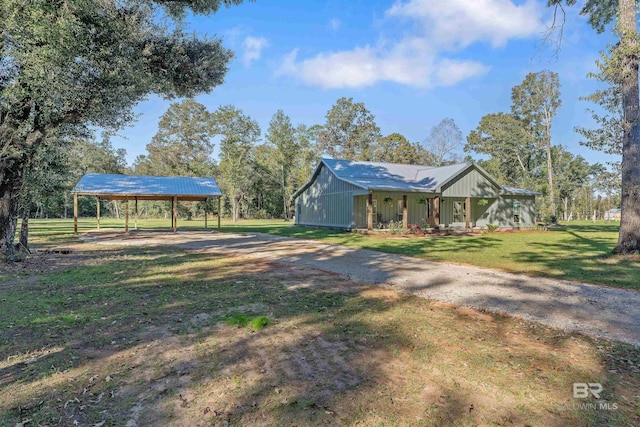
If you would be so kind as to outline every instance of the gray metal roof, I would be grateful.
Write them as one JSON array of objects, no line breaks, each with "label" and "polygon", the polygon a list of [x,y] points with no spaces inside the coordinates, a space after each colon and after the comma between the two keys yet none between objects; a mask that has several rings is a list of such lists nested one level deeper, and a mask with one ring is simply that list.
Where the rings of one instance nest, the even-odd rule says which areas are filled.
[{"label": "gray metal roof", "polygon": [[146,176],[103,174],[85,174],[71,192],[85,195],[118,196],[179,196],[208,197],[221,196],[222,194],[214,178]]},{"label": "gray metal roof", "polygon": [[491,175],[478,165],[473,163],[464,163],[438,167],[377,162],[354,161],[323,158],[315,170],[310,180],[293,194],[292,198],[296,198],[314,181],[322,166],[326,167],[339,179],[352,184],[367,191],[386,191],[429,192],[441,192],[443,186],[471,167],[475,168],[498,187],[503,189],[503,194],[520,195],[541,195],[538,192],[520,189],[513,187],[501,186]]},{"label": "gray metal roof", "polygon": [[472,165],[467,163],[438,167],[377,162],[352,161],[331,159],[323,159],[322,162],[339,178],[367,190],[430,191],[434,191]]},{"label": "gray metal roof", "polygon": [[541,195],[541,193],[534,191],[522,189],[514,187],[506,186],[502,186],[503,190],[504,190],[504,194],[513,195],[519,195],[534,196]]}]

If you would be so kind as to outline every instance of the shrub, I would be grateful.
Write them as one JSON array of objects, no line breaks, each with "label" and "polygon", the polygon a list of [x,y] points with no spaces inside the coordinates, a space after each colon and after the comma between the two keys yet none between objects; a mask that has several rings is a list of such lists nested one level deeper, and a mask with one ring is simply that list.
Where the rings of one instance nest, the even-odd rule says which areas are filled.
[{"label": "shrub", "polygon": [[226,319],[226,323],[230,325],[235,325],[244,327],[245,326],[249,323],[249,319],[245,316],[241,314],[237,314]]},{"label": "shrub", "polygon": [[425,234],[425,230],[420,226],[415,224],[412,224],[408,226],[408,234],[423,235]]},{"label": "shrub", "polygon": [[257,331],[262,329],[270,324],[270,321],[268,317],[264,316],[260,316],[252,319],[250,323],[252,329]]},{"label": "shrub", "polygon": [[402,232],[402,222],[398,221],[390,221],[389,224],[389,230],[390,234],[394,235],[401,234]]},{"label": "shrub", "polygon": [[495,232],[499,227],[499,225],[495,225],[489,224],[487,226],[488,231],[491,233]]}]

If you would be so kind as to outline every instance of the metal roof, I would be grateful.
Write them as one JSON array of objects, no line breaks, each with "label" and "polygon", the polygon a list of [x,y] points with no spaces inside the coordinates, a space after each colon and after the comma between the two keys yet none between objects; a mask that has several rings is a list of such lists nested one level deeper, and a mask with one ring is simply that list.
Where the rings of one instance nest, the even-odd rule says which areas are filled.
[{"label": "metal roof", "polygon": [[487,172],[477,164],[471,163],[466,163],[443,166],[439,167],[378,162],[354,161],[323,158],[315,170],[310,180],[302,187],[294,193],[293,198],[298,197],[314,181],[322,166],[326,166],[337,178],[368,191],[438,192],[442,192],[442,187],[470,168],[475,168],[488,179],[495,184],[497,188],[502,188],[505,194],[522,195],[540,195],[537,192],[510,187],[502,186]]},{"label": "metal roof", "polygon": [[331,159],[323,159],[323,163],[339,178],[365,189],[372,190],[429,191],[435,191],[449,180],[456,176],[472,164],[467,163],[438,167],[377,162],[350,161]]},{"label": "metal roof", "polygon": [[112,196],[157,196],[161,197],[180,196],[184,199],[188,197],[201,198],[221,196],[222,194],[214,178],[176,177],[103,174],[85,174],[71,192],[83,195],[96,195],[105,197]]},{"label": "metal roof", "polygon": [[513,187],[507,186],[502,186],[503,190],[504,190],[504,194],[513,195],[521,195],[534,196],[541,195],[541,193],[539,192],[528,190]]}]

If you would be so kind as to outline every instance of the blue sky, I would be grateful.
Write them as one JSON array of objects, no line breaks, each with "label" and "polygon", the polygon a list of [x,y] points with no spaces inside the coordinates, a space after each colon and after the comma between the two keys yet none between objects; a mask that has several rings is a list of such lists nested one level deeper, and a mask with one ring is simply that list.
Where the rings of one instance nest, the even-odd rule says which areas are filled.
[{"label": "blue sky", "polygon": [[[433,127],[446,117],[453,118],[466,136],[485,114],[510,110],[511,87],[521,83],[527,73],[548,69],[560,74],[562,105],[553,123],[553,143],[563,145],[592,162],[602,162],[613,159],[581,146],[573,127],[593,123],[585,110],[590,104],[577,99],[593,92],[597,85],[587,74],[596,70],[594,62],[614,38],[611,33],[597,34],[578,13],[579,7],[568,8],[561,50],[555,56],[553,49],[543,49],[543,35],[553,16],[553,11],[545,7],[546,0],[412,0],[390,1],[375,0],[329,1],[258,0],[220,11],[211,17],[187,17],[187,29],[199,35],[222,37],[224,45],[237,53],[224,83],[211,93],[197,97],[211,112],[222,105],[233,104],[258,121],[264,134],[274,113],[281,108],[296,124],[322,124],[327,112],[338,98],[345,96],[364,103],[374,115],[383,135],[399,132],[412,141],[424,141]],[[113,139],[114,146],[127,149],[129,164],[142,153],[157,130],[157,122],[171,102],[152,97],[135,108],[140,119]]]}]

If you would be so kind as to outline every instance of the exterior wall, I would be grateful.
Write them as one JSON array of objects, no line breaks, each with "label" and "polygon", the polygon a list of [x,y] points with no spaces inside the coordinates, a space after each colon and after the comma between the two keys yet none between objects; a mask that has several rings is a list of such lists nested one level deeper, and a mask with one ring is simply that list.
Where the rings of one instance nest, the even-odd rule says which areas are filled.
[{"label": "exterior wall", "polygon": [[296,210],[295,221],[297,225],[307,225],[346,228],[353,228],[353,198],[356,193],[362,193],[362,189],[338,179],[323,165],[315,180],[296,200],[295,206]]},{"label": "exterior wall", "polygon": [[482,198],[499,197],[500,188],[497,187],[486,178],[477,170],[472,168],[466,173],[458,177],[453,181],[447,184],[445,188],[442,189],[442,198],[452,198],[454,197],[461,198],[471,197],[474,198]]},{"label": "exterior wall", "polygon": [[[399,220],[397,215],[398,211],[398,201],[402,201],[403,195],[407,195],[407,204],[408,224],[420,224],[426,221],[427,215],[427,204],[420,204],[417,200],[433,198],[435,194],[429,193],[417,193],[411,192],[407,193],[399,192],[374,192],[372,196],[377,202],[377,213],[381,215],[382,222],[387,223],[392,220],[395,221]],[[360,228],[367,228],[367,195],[359,195],[354,197],[354,215],[355,227]],[[384,198],[391,198],[393,203],[389,204],[384,202]],[[376,218],[374,216],[374,226],[376,222]]]},{"label": "exterior wall", "polygon": [[[495,198],[485,198],[488,204],[480,205],[481,198],[471,198],[471,227],[485,227],[488,225],[497,225],[501,227],[527,227],[535,225],[535,196],[502,196]],[[441,215],[440,220],[441,226],[448,227],[466,227],[466,221],[458,222],[453,222],[453,209],[454,201],[458,201],[464,203],[466,198],[458,197],[446,198],[441,203],[440,207]],[[513,202],[520,201],[520,223],[514,223],[514,215]]]}]

